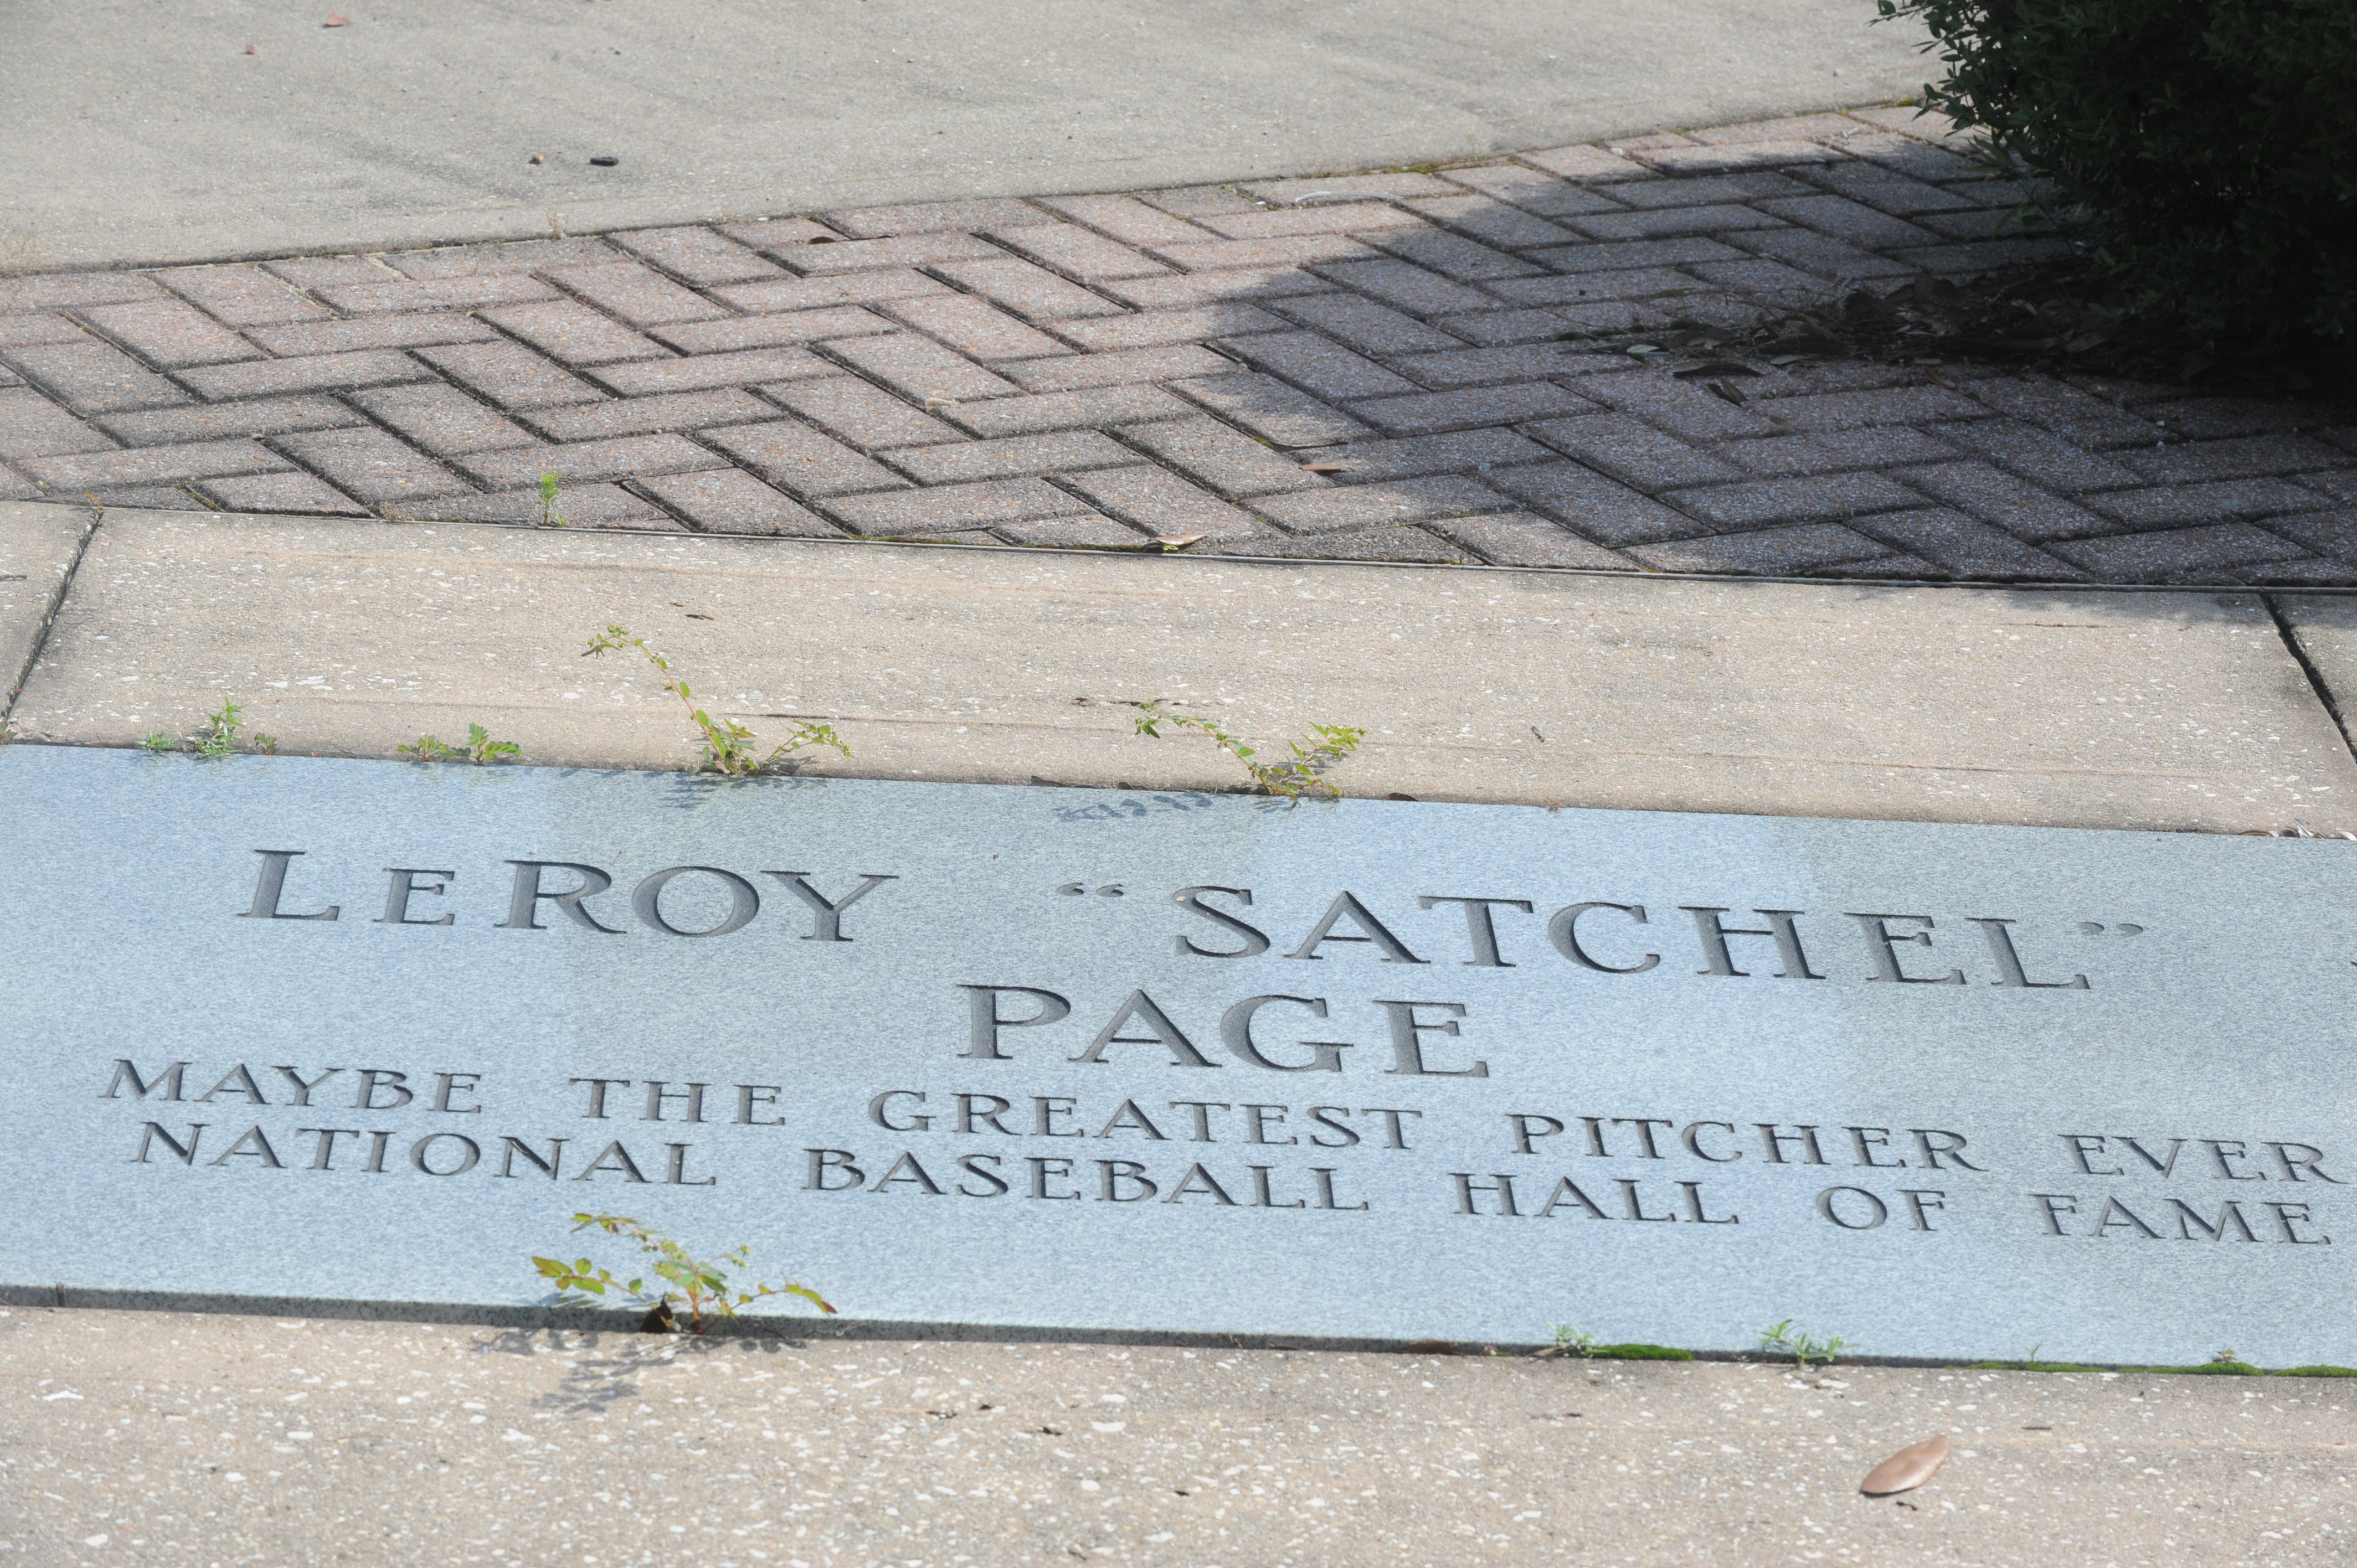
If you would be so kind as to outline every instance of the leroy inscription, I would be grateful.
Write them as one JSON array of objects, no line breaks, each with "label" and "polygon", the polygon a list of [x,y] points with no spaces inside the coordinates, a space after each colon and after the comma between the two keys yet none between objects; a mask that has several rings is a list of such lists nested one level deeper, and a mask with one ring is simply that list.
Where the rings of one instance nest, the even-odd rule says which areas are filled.
[{"label": "leroy inscription", "polygon": [[1530,1341],[1567,1321],[1610,1337],[1739,1349],[1761,1324],[1797,1316],[1877,1354],[2187,1359],[2189,1325],[2282,1362],[2357,1359],[2333,1300],[2351,1286],[2356,1084],[2341,1024],[2357,976],[2347,844],[1343,801],[1286,810],[1239,798],[432,768],[274,758],[207,763],[16,746],[4,753],[0,973],[15,1003],[0,1170],[44,1199],[36,1222],[0,1244],[0,1284],[238,1297],[523,1305],[544,1299],[524,1260],[582,1207],[629,1212],[712,1248],[748,1242],[862,1318],[1005,1327]]}]

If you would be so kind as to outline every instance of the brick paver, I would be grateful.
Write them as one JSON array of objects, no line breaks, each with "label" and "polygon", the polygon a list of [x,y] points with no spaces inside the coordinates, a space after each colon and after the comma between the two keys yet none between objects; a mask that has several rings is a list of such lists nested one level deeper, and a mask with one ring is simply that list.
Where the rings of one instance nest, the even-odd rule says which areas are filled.
[{"label": "brick paver", "polygon": [[1926,273],[1953,277],[2055,253],[2060,242],[2003,224],[2022,191],[1960,155],[1944,121],[1870,110],[1535,152],[1462,167],[1029,200],[993,198],[423,251],[0,280],[0,493],[177,507],[538,522],[540,476],[557,473],[565,525],[1145,549],[1176,539],[1199,552],[1657,571],[2111,581],[2357,584],[2357,414],[2336,408],[1986,367],[1667,353],[1643,338],[1696,326],[1735,328]]}]

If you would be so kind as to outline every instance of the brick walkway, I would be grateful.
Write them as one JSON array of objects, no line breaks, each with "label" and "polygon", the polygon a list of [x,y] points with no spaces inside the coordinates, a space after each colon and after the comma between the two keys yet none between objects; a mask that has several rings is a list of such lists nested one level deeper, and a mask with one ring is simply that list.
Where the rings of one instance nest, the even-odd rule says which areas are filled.
[{"label": "brick walkway", "polygon": [[2149,582],[2357,583],[2357,426],[2326,408],[2203,397],[2169,387],[1858,361],[1754,360],[1742,378],[1636,346],[1677,326],[1730,326],[1924,273],[1957,276],[2050,252],[2059,242],[2000,230],[2019,192],[1959,156],[1938,124],[1896,109],[1570,147],[1462,168],[1039,200],[982,199],[463,248],[0,281],[0,498],[100,498],[110,504],[520,521],[538,519],[540,476],[556,473],[569,525],[1136,548],[1198,534],[1197,552],[1706,572]]}]

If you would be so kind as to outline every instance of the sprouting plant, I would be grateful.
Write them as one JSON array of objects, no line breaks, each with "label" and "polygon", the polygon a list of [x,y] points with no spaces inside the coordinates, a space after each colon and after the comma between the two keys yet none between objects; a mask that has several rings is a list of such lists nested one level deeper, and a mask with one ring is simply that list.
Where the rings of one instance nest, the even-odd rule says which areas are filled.
[{"label": "sprouting plant", "polygon": [[554,1282],[556,1289],[602,1297],[614,1291],[647,1305],[649,1327],[675,1328],[670,1304],[680,1301],[689,1313],[689,1331],[700,1334],[707,1329],[711,1316],[734,1317],[738,1309],[765,1297],[789,1295],[807,1300],[826,1315],[837,1310],[813,1289],[789,1281],[747,1286],[732,1283],[731,1275],[748,1268],[749,1247],[740,1246],[709,1260],[698,1260],[673,1239],[633,1219],[608,1214],[575,1213],[574,1233],[593,1228],[631,1240],[651,1260],[647,1268],[660,1283],[651,1285],[644,1276],[622,1281],[585,1256],[573,1262],[536,1256],[531,1259],[541,1275]]},{"label": "sprouting plant", "polygon": [[1759,1347],[1769,1353],[1792,1355],[1800,1369],[1805,1369],[1813,1360],[1824,1365],[1832,1365],[1846,1343],[1839,1336],[1814,1337],[1797,1327],[1793,1320],[1786,1319],[1759,1332]]},{"label": "sprouting plant", "polygon": [[559,476],[553,472],[541,474],[538,484],[539,525],[546,527],[565,527],[566,523],[558,508],[559,488]]},{"label": "sprouting plant", "polygon": [[1577,1330],[1567,1325],[1558,1325],[1554,1331],[1555,1348],[1558,1353],[1566,1351],[1575,1352],[1585,1358],[1593,1356],[1598,1343],[1595,1335]]},{"label": "sprouting plant", "polygon": [[1296,800],[1306,790],[1314,789],[1339,800],[1340,792],[1321,777],[1324,771],[1353,752],[1364,739],[1363,728],[1314,724],[1308,727],[1315,743],[1288,742],[1289,757],[1272,764],[1254,760],[1260,752],[1214,720],[1165,710],[1156,700],[1135,703],[1140,711],[1135,733],[1160,739],[1158,725],[1167,723],[1204,734],[1244,767],[1262,791]]},{"label": "sprouting plant", "polygon": [[177,752],[182,748],[182,740],[158,730],[148,735],[140,743],[141,747],[151,752],[163,753]]},{"label": "sprouting plant", "polygon": [[199,756],[215,757],[231,754],[236,749],[238,733],[242,727],[242,707],[225,698],[220,709],[205,717],[207,728],[195,738],[195,748]]},{"label": "sprouting plant", "polygon": [[[204,716],[206,728],[193,738],[193,748],[199,756],[212,757],[233,754],[240,748],[243,707],[224,697],[221,708]],[[256,732],[251,736],[250,746],[266,754],[274,754],[278,744],[276,736]]]},{"label": "sprouting plant", "polygon": [[668,678],[662,684],[681,700],[703,736],[705,768],[729,776],[749,776],[808,745],[828,746],[849,758],[849,749],[829,725],[799,721],[788,740],[759,759],[755,757],[756,733],[732,719],[714,717],[694,703],[688,683],[673,672],[668,661],[644,640],[619,625],[610,625],[586,649],[584,657],[599,657],[610,651],[634,648]]},{"label": "sprouting plant", "polygon": [[419,761],[450,762],[468,761],[479,765],[494,763],[505,757],[520,755],[522,747],[517,743],[493,740],[480,725],[470,723],[468,740],[457,746],[445,744],[430,734],[421,735],[416,744],[397,746],[397,752],[411,756]]}]

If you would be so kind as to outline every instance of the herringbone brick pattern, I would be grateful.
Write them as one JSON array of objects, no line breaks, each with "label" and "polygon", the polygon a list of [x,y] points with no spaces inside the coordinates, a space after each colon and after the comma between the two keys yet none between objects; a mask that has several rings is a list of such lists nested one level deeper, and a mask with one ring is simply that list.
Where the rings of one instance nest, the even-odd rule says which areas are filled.
[{"label": "herringbone brick pattern", "polygon": [[1885,110],[1544,151],[1469,167],[1030,201],[994,199],[439,250],[0,280],[0,495],[181,508],[537,522],[542,476],[557,475],[565,525],[1146,549],[1175,540],[1198,552],[1695,572],[2149,582],[2357,583],[2357,427],[2331,410],[2069,377],[1776,356],[1705,365],[1641,341],[1681,327],[1734,327],[1922,274],[1958,276],[2055,252],[2060,242],[2007,226],[2021,191],[1961,155],[1943,123]]}]

